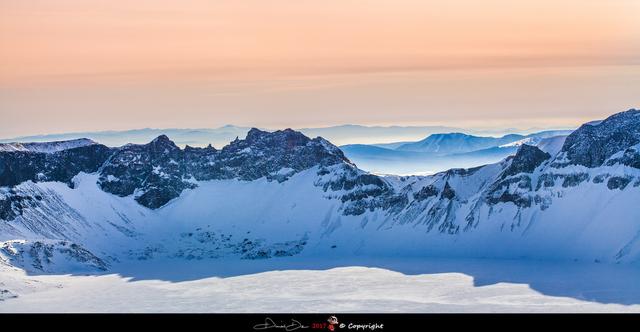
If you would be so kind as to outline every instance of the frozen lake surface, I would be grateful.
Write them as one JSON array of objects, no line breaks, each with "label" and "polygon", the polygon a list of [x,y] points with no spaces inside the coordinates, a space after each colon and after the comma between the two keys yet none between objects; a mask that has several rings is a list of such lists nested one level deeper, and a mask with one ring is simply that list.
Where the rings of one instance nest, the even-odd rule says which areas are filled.
[{"label": "frozen lake surface", "polygon": [[98,275],[28,275],[23,271],[7,266],[0,266],[0,312],[640,312],[640,268],[636,265],[613,265],[588,262],[545,262],[512,260],[454,259],[395,259],[321,260],[293,258],[280,258],[265,260],[208,260],[196,261],[170,260],[127,263],[113,266],[109,273]]}]

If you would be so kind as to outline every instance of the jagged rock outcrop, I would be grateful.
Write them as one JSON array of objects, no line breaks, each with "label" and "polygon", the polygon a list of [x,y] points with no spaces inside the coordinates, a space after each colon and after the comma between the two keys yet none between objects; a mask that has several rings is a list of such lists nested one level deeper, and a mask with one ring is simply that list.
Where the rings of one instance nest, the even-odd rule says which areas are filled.
[{"label": "jagged rock outcrop", "polygon": [[[492,184],[486,195],[485,199],[489,204],[508,203],[512,203],[519,207],[530,207],[534,198],[529,194],[533,189],[532,179],[530,174],[547,160],[551,158],[550,154],[541,151],[538,147],[522,144],[514,156],[507,159],[509,162],[508,166],[503,170],[498,180]],[[543,181],[548,179],[543,176]]]},{"label": "jagged rock outcrop", "polygon": [[630,147],[620,152],[615,154],[607,160],[606,165],[611,166],[616,164],[620,164],[640,169],[640,144],[639,144],[632,147]]},{"label": "jagged rock outcrop", "polygon": [[46,240],[42,241],[14,241],[0,242],[0,258],[11,263],[12,265],[20,267],[29,272],[36,273],[49,272],[53,271],[60,272],[68,272],[81,270],[90,271],[104,271],[108,269],[109,264],[82,246],[78,244],[65,241],[55,241]]},{"label": "jagged rock outcrop", "polygon": [[237,139],[219,151],[212,147],[200,148],[187,147],[183,150],[178,147],[164,135],[160,136],[147,145],[127,145],[117,150],[101,170],[99,183],[103,190],[121,196],[135,195],[139,203],[150,208],[158,208],[180,195],[183,190],[196,187],[195,181],[234,179],[250,181],[265,177],[269,180],[284,181],[297,172],[316,166],[328,166],[340,163],[349,163],[340,150],[322,138],[311,139],[298,132],[288,129],[271,133],[252,128],[244,140]]},{"label": "jagged rock outcrop", "polygon": [[510,166],[502,172],[502,178],[521,173],[530,173],[532,172],[545,161],[552,157],[550,154],[542,151],[539,148],[525,144],[521,144],[511,162]]},{"label": "jagged rock outcrop", "polygon": [[128,145],[119,149],[114,153],[100,170],[99,184],[104,191],[120,196],[135,195],[136,201],[149,208],[157,208],[165,204],[172,199],[178,197],[183,190],[195,187],[193,183],[189,182],[185,172],[184,157],[184,152],[178,147],[164,134],[144,145]]},{"label": "jagged rock outcrop", "polygon": [[214,164],[226,171],[221,178],[237,178],[243,180],[253,180],[264,177],[271,180],[283,181],[295,173],[316,166],[329,166],[341,163],[350,163],[341,150],[322,138],[311,139],[299,132],[289,129],[276,131],[272,133],[253,128],[248,133],[245,140],[235,140],[221,150]]},{"label": "jagged rock outcrop", "polygon": [[609,157],[622,150],[640,143],[640,110],[632,109],[627,111],[615,114],[600,122],[584,124],[567,137],[561,151],[565,152],[569,163],[581,165],[588,167],[594,167],[601,166]]},{"label": "jagged rock outcrop", "polygon": [[0,186],[13,186],[29,180],[36,182],[45,181],[56,181],[71,184],[71,179],[80,172],[91,173],[96,172],[114,150],[100,144],[94,144],[79,146],[51,152],[44,152],[48,143],[32,143],[28,145],[35,151],[27,150],[0,150]]},{"label": "jagged rock outcrop", "polygon": [[[105,191],[122,197],[132,195],[141,205],[151,208],[158,208],[180,195],[184,190],[196,187],[195,181],[234,179],[249,181],[265,177],[270,181],[284,181],[298,172],[315,166],[324,167],[342,163],[351,164],[341,150],[322,138],[311,139],[299,132],[288,129],[272,132],[263,131],[252,128],[244,140],[237,139],[219,151],[212,147],[201,148],[187,147],[181,149],[164,134],[147,144],[131,144],[118,148],[110,148],[85,139],[66,142],[43,143],[5,144],[0,151],[0,186],[11,187],[26,181],[59,181],[72,185],[71,179],[80,172],[91,173],[99,171],[99,185]],[[1,215],[12,219],[22,197],[8,195],[6,199],[0,199]]]},{"label": "jagged rock outcrop", "polygon": [[[97,171],[115,150],[86,139],[62,142],[40,143],[16,143],[0,144],[0,220],[13,220],[17,217],[22,215],[24,210],[37,208],[44,194],[40,193],[23,194],[15,191],[13,187],[27,181],[37,182],[52,181],[65,183],[70,187],[74,186],[72,180],[79,172],[92,173]],[[40,211],[46,211],[46,208],[40,208]],[[44,228],[42,232],[49,232]],[[54,214],[51,218],[56,218]]]}]

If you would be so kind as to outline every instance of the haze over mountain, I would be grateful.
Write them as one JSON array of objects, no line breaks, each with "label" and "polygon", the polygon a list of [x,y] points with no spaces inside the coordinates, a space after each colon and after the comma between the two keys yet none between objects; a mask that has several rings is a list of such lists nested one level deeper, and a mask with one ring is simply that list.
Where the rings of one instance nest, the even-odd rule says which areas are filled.
[{"label": "haze over mountain", "polygon": [[[140,144],[147,142],[160,135],[166,135],[172,138],[177,145],[183,147],[187,145],[204,147],[211,144],[219,149],[237,137],[244,137],[250,128],[231,125],[227,125],[217,128],[197,128],[189,129],[175,128],[159,129],[149,128],[120,131],[105,131],[50,134],[9,138],[0,138],[0,143],[17,142],[42,142],[57,141],[87,138],[100,142],[108,146],[120,146],[130,143]],[[385,142],[393,143],[399,140],[416,140],[431,134],[455,131],[460,131],[478,135],[490,135],[504,133],[530,133],[540,130],[535,128],[523,129],[479,129],[473,128],[465,129],[442,126],[378,126],[343,125],[339,126],[316,128],[304,128],[298,130],[311,137],[321,136],[338,145],[351,144],[371,144]]]},{"label": "haze over mountain", "polygon": [[496,162],[514,153],[521,144],[538,145],[542,148],[551,152],[559,149],[565,137],[572,132],[568,130],[557,130],[555,131],[544,131],[527,135],[510,134],[500,137],[482,137],[459,133],[439,134],[434,134],[416,142],[401,142],[369,145],[357,144],[344,145],[340,147],[350,160],[354,161],[359,167],[368,171],[385,174],[431,174],[451,168],[468,168]]}]

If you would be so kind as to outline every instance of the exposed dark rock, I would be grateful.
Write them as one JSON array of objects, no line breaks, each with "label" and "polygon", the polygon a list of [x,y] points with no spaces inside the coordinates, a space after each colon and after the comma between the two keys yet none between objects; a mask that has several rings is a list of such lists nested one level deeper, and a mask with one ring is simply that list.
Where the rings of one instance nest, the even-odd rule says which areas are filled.
[{"label": "exposed dark rock", "polygon": [[[365,186],[372,186],[380,188],[388,188],[387,184],[379,177],[374,175],[359,172],[357,169],[345,165],[339,169],[342,173],[339,177],[323,184],[323,190],[331,189],[332,191],[347,190],[351,190],[358,187]],[[328,174],[321,171],[317,175],[323,175]]]},{"label": "exposed dark rock", "polygon": [[29,196],[23,196],[18,194],[14,192],[9,192],[0,197],[0,219],[10,221],[21,215],[24,209],[29,206],[29,201],[36,199]]},{"label": "exposed dark rock", "polygon": [[632,181],[633,177],[629,176],[619,177],[621,176],[614,176],[610,178],[609,179],[607,183],[607,187],[612,190],[618,189],[622,190],[625,189],[628,184]]},{"label": "exposed dark rock", "polygon": [[540,209],[544,211],[545,210],[549,208],[551,204],[551,200],[552,200],[550,196],[545,196],[535,195],[533,201],[534,199],[535,204],[540,206]]},{"label": "exposed dark rock", "polygon": [[[538,178],[538,182],[536,188],[538,190],[543,187],[547,188],[555,186],[557,180],[562,180],[562,186],[566,188],[567,187],[573,187],[589,179],[589,175],[586,173],[564,174],[547,173],[541,174]],[[594,183],[598,181],[602,182],[598,176],[598,179],[594,179]]]},{"label": "exposed dark rock", "polygon": [[496,204],[501,202],[504,203],[510,202],[514,204],[519,207],[525,207],[527,208],[531,206],[532,201],[531,197],[527,196],[523,196],[519,194],[505,191],[500,195],[494,198],[493,196],[488,198],[488,203],[492,204]]},{"label": "exposed dark rock", "polygon": [[421,201],[426,199],[430,197],[437,196],[438,194],[438,189],[433,185],[427,185],[419,190],[419,191],[413,194],[415,200]]},{"label": "exposed dark rock", "polygon": [[532,146],[525,144],[521,144],[510,165],[502,172],[502,178],[521,173],[531,173],[546,160],[552,157],[547,153],[534,146]]},{"label": "exposed dark rock", "polygon": [[[271,133],[252,128],[248,133],[246,140],[236,140],[222,149],[218,157],[218,162],[224,165],[225,169],[230,169],[227,178],[239,178],[243,180],[253,180],[263,177],[270,179],[276,179],[277,173],[283,169],[292,169],[291,174],[316,166],[328,166],[340,163],[350,163],[341,150],[322,138],[311,139],[299,132],[288,129]],[[289,176],[280,173],[286,181]]]},{"label": "exposed dark rock", "polygon": [[[368,211],[372,211],[378,208],[391,211],[397,211],[407,205],[409,201],[406,194],[397,194],[389,184],[379,177],[359,170],[352,165],[346,163],[334,169],[328,181],[321,179],[315,185],[322,187],[324,191],[347,191],[339,197],[344,204],[343,214],[348,215],[359,215]],[[321,169],[318,175],[323,176],[329,174]]]},{"label": "exposed dark rock", "polygon": [[[271,133],[252,128],[244,140],[237,139],[221,150],[217,150],[211,146],[204,148],[186,147],[182,150],[163,134],[147,144],[137,145],[131,144],[112,149],[92,142],[57,142],[46,145],[39,143],[29,143],[4,146],[0,151],[0,186],[12,187],[26,181],[58,181],[67,183],[72,186],[71,179],[80,172],[92,173],[99,171],[99,185],[104,191],[120,196],[134,195],[139,203],[150,208],[158,208],[180,195],[183,190],[196,187],[193,180],[200,181],[222,179],[254,180],[262,177],[280,182],[285,181],[296,173],[315,166],[325,167],[340,163],[352,164],[339,149],[320,137],[311,139],[298,132],[288,129]],[[0,204],[4,218],[16,217],[16,198],[4,198]],[[356,179],[354,183],[346,182],[342,184],[347,188],[364,182],[384,186],[377,177],[365,175]],[[70,143],[85,144],[75,147]],[[43,152],[46,147],[51,151]]]},{"label": "exposed dark rock", "polygon": [[606,178],[607,178],[611,175],[607,174],[599,174],[593,178],[593,183],[597,183],[596,184],[604,182]]},{"label": "exposed dark rock", "polygon": [[444,173],[446,177],[447,176],[470,176],[472,175],[484,167],[486,166],[484,165],[480,166],[479,166],[466,169],[464,168],[456,168],[450,169],[446,171],[438,173],[436,174],[440,174]]},{"label": "exposed dark rock", "polygon": [[538,190],[542,187],[544,186],[546,188],[555,186],[555,179],[559,176],[556,174],[541,174],[538,179],[538,184],[537,182],[536,190]]},{"label": "exposed dark rock", "polygon": [[634,145],[640,143],[640,110],[631,109],[625,112],[618,113],[611,116],[599,123],[592,123],[583,125],[567,137],[567,138],[561,150],[565,152],[570,163],[582,165],[589,167],[597,167],[602,165],[602,163],[616,153]]},{"label": "exposed dark rock", "polygon": [[136,199],[140,204],[150,208],[158,208],[179,195],[184,189],[195,188],[194,184],[187,181],[184,163],[184,152],[179,148],[164,134],[144,145],[127,145],[115,152],[102,168],[100,173],[99,184],[104,191],[120,196],[128,196],[136,193]]},{"label": "exposed dark rock", "polygon": [[[50,144],[48,152],[43,152],[47,146],[35,143],[7,146],[0,150],[0,186],[14,186],[26,181],[60,181],[72,185],[71,179],[80,172],[92,173],[99,171],[99,185],[105,191],[122,197],[133,195],[140,204],[150,208],[158,208],[180,195],[184,190],[197,187],[193,180],[200,181],[223,179],[255,180],[264,177],[271,181],[285,181],[296,173],[315,166],[325,167],[341,163],[352,165],[339,149],[320,137],[313,139],[290,129],[270,133],[253,128],[244,140],[237,139],[221,150],[217,150],[211,146],[204,148],[186,147],[182,150],[163,134],[147,144],[137,145],[131,144],[112,149],[99,144],[80,142],[87,145],[65,149],[65,142]],[[339,184],[345,191],[357,186],[372,184],[384,191],[387,187],[378,177],[371,175],[362,175]],[[3,219],[14,218],[19,211],[18,197],[1,199],[0,206]],[[372,192],[366,195],[374,195],[378,193]]]},{"label": "exposed dark rock", "polygon": [[[6,241],[0,249],[12,264],[20,267],[30,272],[40,273],[62,268],[64,271],[64,266],[55,268],[54,265],[56,261],[55,257],[60,256],[67,260],[82,264],[87,269],[101,271],[107,270],[108,264],[102,259],[80,245],[66,241],[29,241],[25,243],[18,241]],[[25,262],[30,262],[29,266]]]},{"label": "exposed dark rock", "polygon": [[361,190],[348,193],[342,196],[341,200],[343,201],[341,202],[353,201],[357,201],[365,199],[369,197],[376,197],[381,195],[384,193],[384,189],[377,187],[369,190]]},{"label": "exposed dark rock", "polygon": [[522,174],[520,176],[499,180],[493,184],[489,190],[489,195],[493,196],[497,193],[506,190],[510,190],[516,188],[522,188],[526,189],[531,190],[531,179],[528,175]]},{"label": "exposed dark rock", "polygon": [[[200,148],[186,147],[182,151],[164,135],[145,145],[128,145],[117,151],[101,170],[100,183],[103,190],[120,196],[137,195],[136,200],[141,204],[150,208],[158,208],[180,195],[183,190],[196,187],[192,179],[199,181],[227,179],[253,180],[265,177],[269,180],[284,181],[297,172],[316,166],[329,166],[339,163],[350,163],[338,148],[321,138],[311,139],[298,132],[288,129],[271,133],[252,128],[244,140],[237,139],[219,151],[212,147]],[[362,176],[355,181],[370,182],[381,181],[375,176]],[[356,185],[346,182],[344,186]]]},{"label": "exposed dark rock", "polygon": [[586,173],[577,173],[575,174],[569,174],[564,176],[564,180],[562,184],[563,187],[573,187],[578,185],[583,182],[588,180],[590,176]]},{"label": "exposed dark rock", "polygon": [[617,164],[621,164],[640,169],[640,152],[637,148],[633,147],[625,150],[621,157],[613,158],[607,161],[607,166],[611,166]]},{"label": "exposed dark rock", "polygon": [[82,146],[50,153],[26,151],[0,151],[0,186],[14,186],[26,181],[40,182],[41,181],[56,181],[70,184],[72,178],[80,172],[91,173],[96,172],[105,161],[112,154],[113,150],[101,144],[91,144],[93,145]]},{"label": "exposed dark rock", "polygon": [[532,190],[531,178],[527,175],[522,175],[520,178],[520,180],[517,185],[521,189]]},{"label": "exposed dark rock", "polygon": [[196,180],[203,181],[218,179],[223,178],[225,173],[222,164],[218,162],[218,157],[219,151],[210,145],[204,148],[197,148],[186,146],[184,150],[184,157],[185,173],[193,176]]},{"label": "exposed dark rock", "polygon": [[447,199],[451,200],[455,198],[456,194],[452,187],[450,186],[448,182],[446,182],[441,194],[441,197]]},{"label": "exposed dark rock", "polygon": [[373,211],[378,208],[395,212],[399,211],[407,205],[409,201],[406,195],[396,195],[388,188],[386,186],[384,190],[376,189],[358,189],[350,193],[345,194],[342,198],[342,202],[345,203],[343,214],[348,215],[360,215],[368,211]]}]

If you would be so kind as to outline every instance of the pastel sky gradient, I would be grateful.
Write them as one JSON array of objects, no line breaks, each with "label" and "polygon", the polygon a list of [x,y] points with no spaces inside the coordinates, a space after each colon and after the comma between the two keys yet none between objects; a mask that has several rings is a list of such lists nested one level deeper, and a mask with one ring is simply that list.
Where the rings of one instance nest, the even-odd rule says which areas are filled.
[{"label": "pastel sky gradient", "polygon": [[78,131],[156,127],[216,127],[230,123],[271,128],[322,126],[350,123],[384,125],[416,125],[437,124],[480,127],[546,127],[571,126],[640,105],[640,0],[537,0],[533,1],[483,0],[241,0],[135,0],[0,0],[0,137]]}]

